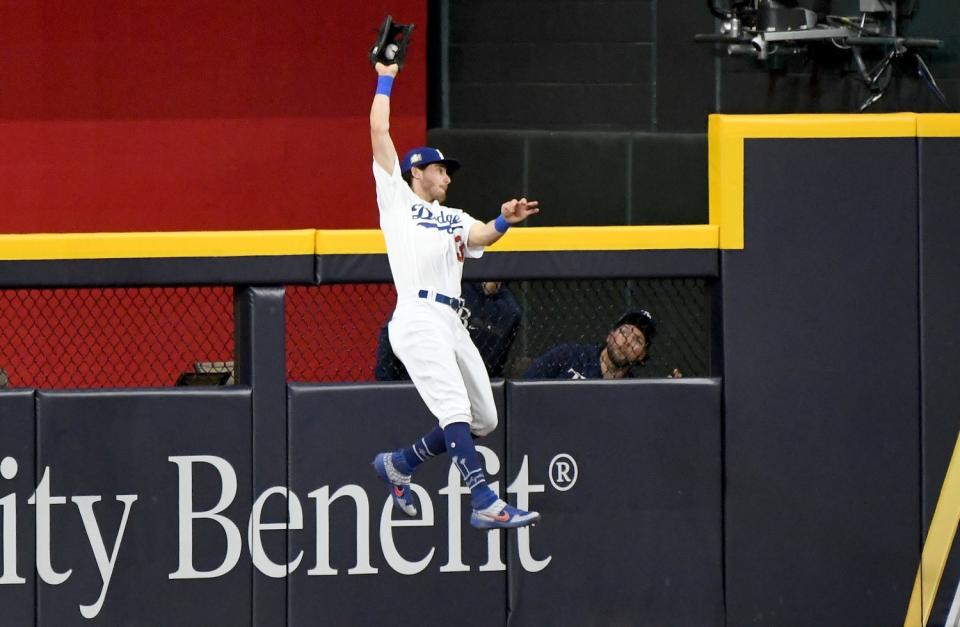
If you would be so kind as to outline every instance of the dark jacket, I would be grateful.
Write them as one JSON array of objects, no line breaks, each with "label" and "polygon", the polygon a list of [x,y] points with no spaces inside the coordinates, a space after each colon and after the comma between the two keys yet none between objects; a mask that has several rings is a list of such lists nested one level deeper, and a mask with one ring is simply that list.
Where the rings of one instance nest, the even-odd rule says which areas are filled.
[{"label": "dark jacket", "polygon": [[603,345],[566,343],[555,346],[535,359],[524,374],[523,379],[594,379],[603,378],[600,363],[600,355]]}]

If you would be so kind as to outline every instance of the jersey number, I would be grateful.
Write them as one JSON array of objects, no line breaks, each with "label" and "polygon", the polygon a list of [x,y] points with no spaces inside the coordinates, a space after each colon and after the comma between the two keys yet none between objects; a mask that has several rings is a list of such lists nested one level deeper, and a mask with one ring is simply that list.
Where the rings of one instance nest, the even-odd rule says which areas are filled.
[{"label": "jersey number", "polygon": [[457,260],[460,262],[464,262],[464,244],[461,235],[456,235],[454,239],[457,250]]}]

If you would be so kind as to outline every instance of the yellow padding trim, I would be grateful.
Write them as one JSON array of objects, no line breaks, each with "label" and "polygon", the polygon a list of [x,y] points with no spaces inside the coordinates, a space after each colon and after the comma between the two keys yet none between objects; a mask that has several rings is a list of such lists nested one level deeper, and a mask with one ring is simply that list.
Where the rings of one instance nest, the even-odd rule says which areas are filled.
[{"label": "yellow padding trim", "polygon": [[[584,251],[620,250],[711,249],[717,249],[720,231],[714,225],[681,225],[674,226],[592,227],[527,227],[511,229],[507,235],[488,249],[491,252]],[[378,230],[317,230],[316,254],[382,254],[386,252],[382,233]]]},{"label": "yellow padding trim", "polygon": [[958,438],[947,471],[923,548],[921,558],[921,563],[916,576],[903,627],[925,627],[929,619],[939,586],[955,537],[960,516],[960,438]]},{"label": "yellow padding trim", "polygon": [[314,229],[301,230],[196,232],[106,233],[0,235],[0,260],[57,260],[90,259],[151,258],[313,255],[314,250]]},{"label": "yellow padding trim", "polygon": [[770,138],[847,138],[914,137],[917,133],[917,115],[912,113],[863,115],[847,114],[763,115],[728,115],[714,114],[710,116],[708,128],[709,148],[710,223],[720,227],[720,249],[742,249],[744,245],[743,222],[744,140]]},{"label": "yellow padding trim", "polygon": [[912,113],[893,113],[889,114],[797,114],[775,115],[729,115],[715,114],[710,117],[718,118],[725,135],[732,134],[741,138],[860,138],[883,137],[912,137],[916,135],[917,114]]},{"label": "yellow padding trim", "polygon": [[317,255],[328,254],[386,254],[386,247],[382,232],[378,229],[357,229],[353,230],[316,230],[315,251]]},{"label": "yellow padding trim", "polygon": [[639,250],[694,249],[717,249],[720,231],[713,225],[680,225],[676,226],[592,227],[535,227],[512,229],[506,236],[489,248],[491,252],[567,251]]},{"label": "yellow padding trim", "polygon": [[919,114],[917,117],[917,135],[920,137],[960,137],[960,114]]}]

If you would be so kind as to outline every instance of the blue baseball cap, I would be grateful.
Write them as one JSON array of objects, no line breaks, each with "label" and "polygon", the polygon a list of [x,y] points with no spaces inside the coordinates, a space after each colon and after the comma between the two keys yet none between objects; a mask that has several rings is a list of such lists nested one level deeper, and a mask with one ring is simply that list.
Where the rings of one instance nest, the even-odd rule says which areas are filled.
[{"label": "blue baseball cap", "polygon": [[624,313],[616,323],[613,328],[614,329],[626,324],[633,325],[642,331],[648,345],[652,343],[654,337],[657,331],[657,323],[653,316],[646,309],[639,309]]},{"label": "blue baseball cap", "polygon": [[401,172],[406,173],[410,171],[412,167],[425,167],[432,163],[441,163],[446,166],[448,173],[453,174],[460,166],[458,160],[446,158],[440,150],[431,147],[421,146],[409,150],[404,156],[401,162]]}]

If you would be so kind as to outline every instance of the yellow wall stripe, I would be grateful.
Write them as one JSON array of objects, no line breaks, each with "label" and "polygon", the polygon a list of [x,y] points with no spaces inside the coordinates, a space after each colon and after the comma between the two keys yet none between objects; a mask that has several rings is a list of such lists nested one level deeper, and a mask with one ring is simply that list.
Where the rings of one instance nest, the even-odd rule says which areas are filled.
[{"label": "yellow wall stripe", "polygon": [[914,137],[917,133],[917,115],[912,113],[862,115],[852,114],[758,115],[710,115],[709,130],[710,223],[720,227],[720,249],[742,249],[744,245],[743,223],[744,139],[839,138]]},{"label": "yellow wall stripe", "polygon": [[0,260],[58,260],[93,259],[150,258],[209,257],[299,255],[312,255],[314,251],[314,229],[305,230],[194,232],[37,234],[22,234],[0,235]]},{"label": "yellow wall stripe", "polygon": [[386,254],[385,243],[382,232],[378,229],[356,230],[316,230],[316,238],[315,251],[317,255],[328,254]]},{"label": "yellow wall stripe", "polygon": [[955,536],[960,515],[960,437],[958,437],[941,490],[922,552],[920,566],[917,573],[904,623],[904,627],[925,627],[929,619],[932,608]]},{"label": "yellow wall stripe", "polygon": [[678,225],[680,226],[586,227],[536,227],[515,229],[488,249],[492,252],[567,251],[640,250],[695,249],[716,249],[719,242],[719,229],[713,225]]},{"label": "yellow wall stripe", "polygon": [[[512,229],[509,234],[489,248],[489,252],[584,251],[615,250],[714,249],[718,248],[718,228],[713,225],[680,225],[674,226],[551,227],[528,227]],[[316,254],[385,254],[385,246],[382,234],[379,230],[317,230]]]},{"label": "yellow wall stripe", "polygon": [[720,128],[721,116],[711,115],[708,119],[708,185],[709,224],[719,227],[721,223],[720,218],[720,210],[722,206],[719,195],[722,188],[721,183],[724,179],[721,171],[720,144]]},{"label": "yellow wall stripe", "polygon": [[[0,260],[142,259],[147,258],[275,256],[327,254],[386,254],[382,233],[378,229],[354,230],[320,230],[307,229],[288,231],[158,232],[146,233],[0,234]],[[598,227],[518,227],[488,250],[493,252],[696,249],[717,249],[719,240],[718,227],[710,225],[680,225],[674,226]]]},{"label": "yellow wall stripe", "polygon": [[720,228],[719,244],[721,249],[744,249],[743,212],[744,160],[743,151],[744,127],[736,122],[731,116],[711,115],[709,122],[710,145],[709,154],[711,161],[708,168],[709,178],[710,222]]},{"label": "yellow wall stripe", "polygon": [[917,135],[920,137],[960,137],[960,115],[956,114],[919,114],[917,117]]},{"label": "yellow wall stripe", "polygon": [[774,115],[715,115],[719,120],[725,134],[732,134],[744,138],[860,138],[883,137],[916,137],[916,125],[917,115],[913,113],[892,113],[890,114],[796,114]]}]

